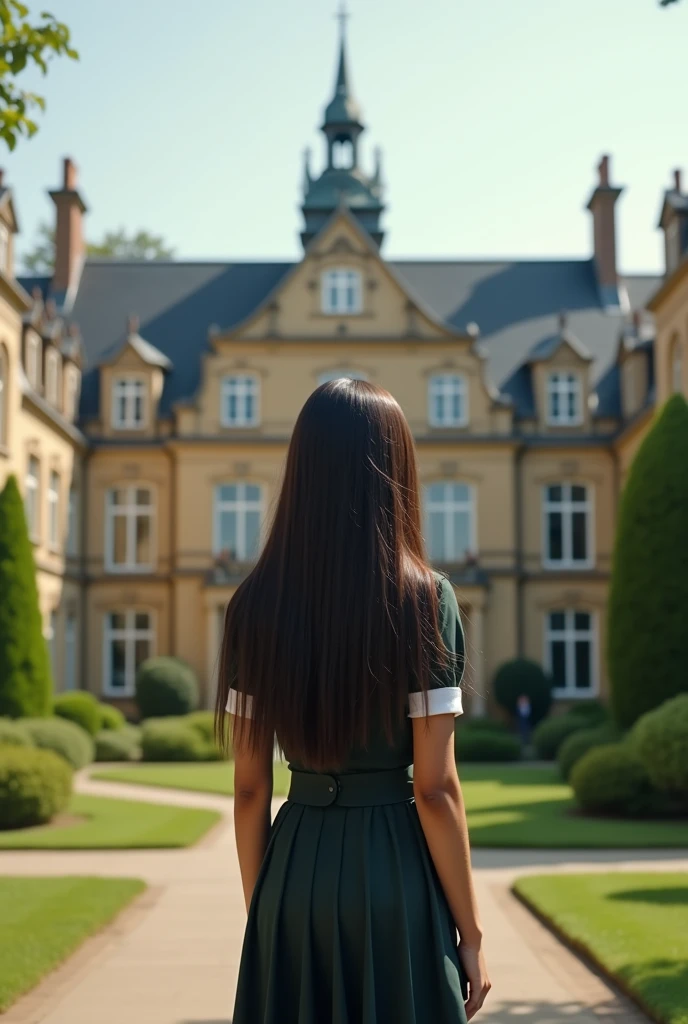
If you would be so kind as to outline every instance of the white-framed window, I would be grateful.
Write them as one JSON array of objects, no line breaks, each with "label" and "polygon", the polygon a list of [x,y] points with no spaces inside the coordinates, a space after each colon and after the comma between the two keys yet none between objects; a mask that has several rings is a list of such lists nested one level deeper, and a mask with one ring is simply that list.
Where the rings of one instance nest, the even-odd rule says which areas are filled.
[{"label": "white-framed window", "polygon": [[325,371],[318,376],[318,385],[322,385],[338,379],[345,378],[353,380],[357,380],[368,381],[368,376],[364,371],[350,370],[331,370]]},{"label": "white-framed window", "polygon": [[151,570],[154,562],[153,544],[154,503],[151,488],[136,485],[111,489],[106,496],[106,531],[105,564],[108,572],[139,572]]},{"label": "white-framed window", "polygon": [[33,542],[38,542],[40,538],[40,462],[36,456],[30,455],[28,463],[25,481],[25,512],[29,536]]},{"label": "white-framed window", "polygon": [[362,313],[362,277],[360,271],[344,268],[330,269],[323,272],[321,280],[321,308],[323,313],[330,315],[354,315]]},{"label": "white-framed window", "polygon": [[554,483],[546,485],[543,490],[543,565],[547,568],[559,569],[591,567],[594,559],[593,544],[593,503],[591,489],[584,484]]},{"label": "white-framed window", "polygon": [[7,447],[7,430],[8,416],[9,394],[9,371],[7,355],[4,345],[0,344],[0,448]]},{"label": "white-framed window", "polygon": [[671,392],[681,394],[683,391],[683,349],[680,337],[675,337],[671,347]]},{"label": "white-framed window", "polygon": [[147,382],[144,378],[131,376],[114,379],[112,386],[112,426],[116,429],[136,430],[146,426]]},{"label": "white-framed window", "polygon": [[0,268],[5,274],[9,274],[10,232],[8,226],[4,221],[0,221]]},{"label": "white-framed window", "polygon": [[80,373],[76,366],[69,364],[65,367],[64,382],[64,415],[70,422],[76,419],[78,407],[80,386]]},{"label": "white-framed window", "polygon": [[461,562],[477,551],[474,488],[468,484],[451,482],[439,482],[426,485],[425,492],[426,539],[429,555],[432,560],[440,562]]},{"label": "white-framed window", "polygon": [[550,374],[548,378],[547,391],[547,420],[552,425],[579,425],[582,421],[582,411],[581,380],[579,375],[573,372],[559,371]]},{"label": "white-framed window", "polygon": [[222,381],[221,388],[221,424],[226,427],[245,427],[256,426],[259,422],[259,408],[260,386],[258,378],[254,375],[244,374],[225,377]]},{"label": "white-framed window", "polygon": [[595,615],[591,612],[566,609],[549,611],[546,616],[545,631],[545,664],[554,681],[553,695],[562,698],[584,698],[596,695],[598,688],[596,621]]},{"label": "white-framed window", "polygon": [[67,612],[65,623],[65,654],[64,677],[63,684],[65,690],[74,690],[77,686],[76,672],[77,660],[77,621],[75,612],[71,610]]},{"label": "white-framed window", "polygon": [[214,511],[214,550],[216,554],[223,553],[238,561],[251,561],[257,557],[259,549],[263,507],[263,498],[261,485],[245,483],[220,484],[215,488]]},{"label": "white-framed window", "polygon": [[72,486],[69,491],[68,508],[68,522],[66,548],[67,555],[72,556],[77,556],[79,549],[78,532],[79,528],[78,511],[78,493],[75,487]]},{"label": "white-framed window", "polygon": [[49,483],[47,496],[48,504],[48,545],[54,550],[59,547],[60,535],[60,477],[57,471],[51,469],[49,477]]},{"label": "white-framed window", "polygon": [[30,385],[34,390],[39,390],[41,383],[41,351],[41,342],[39,337],[34,332],[30,332],[26,335],[25,342],[25,369],[27,378]]},{"label": "white-framed window", "polygon": [[45,379],[45,396],[47,401],[53,406],[58,407],[59,403],[60,385],[60,357],[58,352],[52,347],[48,347],[46,352]]},{"label": "white-framed window", "polygon": [[465,378],[458,374],[441,374],[431,376],[428,385],[428,420],[431,426],[438,427],[450,427],[465,426],[468,421],[468,392]]},{"label": "white-framed window", "polygon": [[103,695],[113,697],[129,697],[134,695],[136,674],[141,664],[155,653],[155,629],[152,614],[146,611],[131,609],[124,611],[111,611],[106,614],[104,620],[103,661]]}]

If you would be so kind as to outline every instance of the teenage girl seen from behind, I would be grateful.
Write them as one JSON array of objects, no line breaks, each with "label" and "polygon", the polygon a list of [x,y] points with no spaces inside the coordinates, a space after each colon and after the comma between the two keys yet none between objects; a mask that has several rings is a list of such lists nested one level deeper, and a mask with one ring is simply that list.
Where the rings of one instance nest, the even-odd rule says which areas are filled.
[{"label": "teenage girl seen from behind", "polygon": [[[234,746],[236,840],[248,917],[232,1024],[461,1024],[475,1017],[489,990],[478,910],[472,881],[465,812],[454,757],[454,717],[461,712],[464,643],[456,597],[450,582],[430,569],[424,551],[415,452],[410,429],[396,400],[383,389],[359,380],[339,379],[319,387],[308,399],[298,419],[289,448],[284,479],[270,534],[257,564],[232,597],[226,613],[217,708],[218,727]],[[289,797],[271,825],[274,736],[292,769]]]}]

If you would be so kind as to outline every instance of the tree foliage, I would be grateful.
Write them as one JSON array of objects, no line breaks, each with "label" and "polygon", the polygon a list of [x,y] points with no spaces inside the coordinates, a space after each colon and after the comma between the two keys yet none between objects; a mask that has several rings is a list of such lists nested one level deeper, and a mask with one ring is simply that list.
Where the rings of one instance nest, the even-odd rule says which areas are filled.
[{"label": "tree foliage", "polygon": [[664,406],[641,445],[632,464],[620,505],[609,599],[608,658],[612,710],[618,725],[630,728],[639,717],[675,695],[688,690],[688,474],[688,406],[682,396],[674,395]]},{"label": "tree foliage", "polygon": [[29,9],[18,0],[0,0],[0,136],[12,151],[21,136],[30,137],[39,129],[32,111],[45,109],[45,98],[39,94],[21,89],[16,79],[23,73],[36,67],[43,75],[47,74],[50,60],[57,56],[64,56],[75,60],[79,58],[77,52],[70,44],[70,32],[67,26],[45,11],[31,21]]},{"label": "tree foliage", "polygon": [[0,715],[15,718],[25,716],[41,716],[49,714],[52,689],[52,680],[47,646],[43,637],[41,614],[39,608],[32,546],[29,540],[22,501],[15,478],[10,476],[0,497]]},{"label": "tree foliage", "polygon": [[[174,255],[174,250],[159,236],[145,230],[139,230],[130,235],[121,227],[119,230],[106,232],[101,241],[87,244],[87,254],[96,258],[137,261],[171,259]],[[31,273],[51,273],[54,267],[55,231],[44,221],[38,227],[34,247],[23,255],[23,263],[26,270]]]}]

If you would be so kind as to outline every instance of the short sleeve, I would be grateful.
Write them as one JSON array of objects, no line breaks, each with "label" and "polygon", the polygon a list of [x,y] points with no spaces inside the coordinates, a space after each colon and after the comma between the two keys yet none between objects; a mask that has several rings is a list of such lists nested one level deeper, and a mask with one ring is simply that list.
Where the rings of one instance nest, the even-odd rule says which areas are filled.
[{"label": "short sleeve", "polygon": [[[433,670],[427,696],[427,711],[428,715],[447,714],[459,715],[463,713],[461,682],[464,668],[465,652],[464,635],[455,591],[450,581],[442,576],[439,600],[439,622],[440,634],[448,655],[446,663],[438,666]],[[411,692],[409,696],[409,718],[424,717],[426,713],[425,701],[422,692]]]},{"label": "short sleeve", "polygon": [[240,696],[240,692],[238,688],[238,675],[236,665],[233,659],[230,671],[230,685],[226,707],[226,712],[233,715],[236,715],[241,713],[242,717],[251,718],[253,698],[250,693],[245,693],[245,698],[242,703]]}]

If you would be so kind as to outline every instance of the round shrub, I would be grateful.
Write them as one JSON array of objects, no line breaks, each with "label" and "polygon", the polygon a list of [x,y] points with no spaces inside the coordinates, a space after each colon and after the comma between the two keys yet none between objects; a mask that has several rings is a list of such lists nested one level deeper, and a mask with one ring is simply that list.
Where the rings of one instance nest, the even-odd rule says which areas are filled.
[{"label": "round shrub", "polygon": [[161,717],[185,715],[195,710],[198,703],[198,687],[196,677],[192,669],[182,660],[172,657],[161,656],[149,659],[140,666],[136,678],[136,698],[140,714],[143,719]]},{"label": "round shrub", "polygon": [[213,747],[203,739],[199,731],[178,718],[167,720],[154,720],[146,722],[143,727],[141,744],[143,761],[164,762],[205,761],[215,759],[216,753]]},{"label": "round shrub", "polygon": [[37,747],[53,751],[62,756],[76,771],[94,760],[94,745],[93,738],[80,727],[72,722],[60,718],[44,719],[22,719],[22,726],[29,734]]},{"label": "round shrub", "polygon": [[513,717],[517,714],[518,698],[524,695],[531,700],[531,724],[539,723],[547,714],[552,702],[552,681],[537,662],[522,658],[518,658],[504,663],[497,671],[494,680],[494,691],[497,702]]},{"label": "round shrub", "polygon": [[91,693],[83,692],[71,692],[57,695],[53,702],[53,711],[56,716],[72,722],[84,729],[89,735],[94,736],[99,731],[101,720],[100,705]]},{"label": "round shrub", "polygon": [[631,743],[655,787],[660,791],[688,798],[688,693],[667,701],[657,709],[642,716],[636,724],[631,735]]},{"label": "round shrub", "polygon": [[209,743],[214,743],[214,712],[207,710],[199,710],[186,715],[184,719],[185,723],[198,731],[205,741]]},{"label": "round shrub", "polygon": [[573,769],[578,762],[589,750],[612,743],[618,738],[615,729],[609,725],[603,725],[592,728],[585,728],[568,736],[560,746],[557,756],[558,765],[563,778],[568,781]]},{"label": "round shrub", "polygon": [[8,746],[0,749],[0,829],[13,829],[43,824],[66,807],[71,794],[72,772],[65,760],[51,751]]},{"label": "round shrub", "polygon": [[481,733],[488,732],[493,734],[504,735],[509,734],[509,730],[507,726],[504,722],[498,720],[487,718],[465,718],[462,716],[457,719],[457,729],[463,733],[472,733],[477,732]]},{"label": "round shrub", "polygon": [[544,760],[551,760],[555,759],[562,744],[568,737],[574,733],[588,728],[588,724],[584,717],[567,714],[554,716],[540,723],[533,733],[533,742],[538,756]]},{"label": "round shrub", "polygon": [[455,751],[457,760],[462,763],[471,762],[510,762],[520,760],[521,756],[521,745],[517,737],[505,733],[503,734],[487,730],[482,732],[475,730],[462,731],[457,729],[455,745]]},{"label": "round shrub", "polygon": [[0,747],[7,746],[26,747],[30,747],[34,746],[32,739],[25,729],[16,721],[7,719],[0,719]]},{"label": "round shrub", "polygon": [[100,721],[99,730],[109,730],[114,731],[122,729],[126,724],[126,720],[124,714],[117,708],[109,704],[99,703]]},{"label": "round shrub", "polygon": [[571,784],[580,807],[585,811],[613,813],[631,816],[642,815],[652,810],[653,792],[651,783],[643,764],[628,744],[608,744],[588,751],[573,768],[571,775]]},{"label": "round shrub", "polygon": [[140,760],[141,750],[140,740],[138,736],[123,729],[118,731],[110,730],[102,730],[95,736],[95,762],[126,761]]}]

